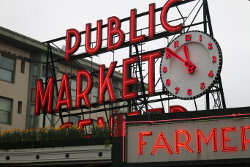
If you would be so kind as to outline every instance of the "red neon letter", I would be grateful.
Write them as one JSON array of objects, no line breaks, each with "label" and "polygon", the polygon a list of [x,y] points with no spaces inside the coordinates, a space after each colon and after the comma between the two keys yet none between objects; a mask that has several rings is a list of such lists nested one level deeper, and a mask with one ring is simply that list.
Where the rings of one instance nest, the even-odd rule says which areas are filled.
[{"label": "red neon letter", "polygon": [[204,144],[208,144],[213,137],[213,151],[216,152],[217,152],[218,148],[217,150],[217,129],[215,128],[213,128],[208,137],[209,138],[206,138],[201,130],[199,129],[196,130],[197,147],[197,152],[200,153],[202,152],[201,149],[202,151],[201,146],[201,140],[202,140],[206,143]]},{"label": "red neon letter", "polygon": [[[176,154],[179,154],[180,152],[180,148],[178,147],[182,147],[186,148],[191,154],[193,152],[190,146],[187,145],[189,144],[191,140],[191,136],[189,132],[186,130],[176,130],[175,133],[175,150]],[[182,143],[180,141],[180,134],[184,134],[186,138],[186,141]]]},{"label": "red neon letter", "polygon": [[136,27],[137,24],[135,23],[137,22],[136,19],[137,10],[136,9],[132,9],[131,11],[130,20],[130,43],[135,43],[143,41],[145,37],[145,35],[143,35],[137,36],[137,32]]},{"label": "red neon letter", "polygon": [[[163,132],[160,132],[159,136],[158,137],[151,153],[151,155],[155,155],[155,154],[158,148],[159,149],[165,149],[169,154],[173,154],[173,153],[169,144],[166,138],[167,137],[165,137]],[[161,140],[163,143],[163,145],[160,145]]]},{"label": "red neon letter", "polygon": [[227,146],[227,142],[231,140],[230,138],[226,136],[226,133],[229,132],[236,131],[236,127],[224,127],[226,128],[221,128],[221,143],[222,151],[225,152],[231,152],[236,151],[239,149],[236,147],[229,147]]},{"label": "red neon letter", "polygon": [[152,108],[154,109],[149,109],[145,111],[148,112],[157,112],[161,114],[165,113],[164,112],[163,108]]},{"label": "red neon letter", "polygon": [[85,119],[83,120],[79,120],[78,123],[78,128],[83,128],[83,126],[92,125],[93,121],[93,119]]},{"label": "red neon letter", "polygon": [[[68,82],[68,78],[67,74],[63,74],[61,83],[58,97],[56,107],[56,111],[59,111],[62,105],[67,105],[67,109],[71,109],[72,105],[71,107],[71,100],[69,86]],[[66,99],[63,99],[64,95],[64,93],[65,91]]]},{"label": "red neon letter", "polygon": [[140,132],[138,138],[139,142],[138,140],[138,155],[143,155],[143,145],[146,145],[146,143],[147,142],[143,141],[143,136],[148,136],[152,135],[152,132],[151,131],[147,131],[145,132]]},{"label": "red neon letter", "polygon": [[[108,51],[116,49],[121,46],[124,41],[125,37],[124,32],[120,29],[121,25],[119,18],[118,18],[114,16],[108,19],[108,30],[107,45],[107,49]],[[118,39],[117,43],[113,43],[113,37],[116,35],[118,35],[119,41]]]},{"label": "red neon letter", "polygon": [[169,32],[177,32],[182,30],[182,24],[180,24],[176,26],[172,26],[168,24],[167,19],[167,15],[168,11],[171,6],[172,5],[177,2],[181,2],[181,0],[170,0],[168,1],[167,1],[163,8],[161,12],[161,16],[160,17],[161,23],[164,29],[168,31]]},{"label": "red neon letter", "polygon": [[40,113],[40,108],[42,105],[42,111],[44,111],[46,103],[47,103],[47,113],[51,113],[52,112],[53,102],[53,79],[54,78],[50,77],[47,84],[45,92],[43,90],[43,83],[41,79],[37,81],[36,87],[36,91],[35,108],[35,115],[39,115]]},{"label": "red neon letter", "polygon": [[72,127],[73,123],[71,122],[66,122],[59,127],[62,129],[64,129]]},{"label": "red neon letter", "polygon": [[114,133],[113,135],[114,127],[114,117],[112,114],[110,117],[110,122],[109,120],[110,125],[109,129],[110,127],[110,136],[113,137]]},{"label": "red neon letter", "polygon": [[128,69],[127,71],[129,64],[135,63],[137,60],[137,58],[136,57],[132,57],[130,58],[124,59],[123,62],[123,66],[122,83],[122,99],[124,100],[129,99],[136,98],[138,94],[136,94],[138,93],[134,91],[132,92],[128,92],[128,86],[134,84],[136,84],[138,82],[137,78],[129,78],[128,75]]},{"label": "red neon letter", "polygon": [[[82,120],[79,120],[78,123],[78,128],[80,128],[80,130],[83,130],[83,127],[88,125],[92,125],[93,121],[93,119],[86,119]],[[85,135],[85,138],[91,138],[91,136],[92,135],[89,134]]]},{"label": "red neon letter", "polygon": [[[81,37],[79,32],[75,29],[70,29],[66,31],[66,40],[65,55],[65,61],[68,61],[71,54],[75,53],[79,47],[81,42]],[[75,38],[75,43],[72,48],[71,45],[72,36],[76,37]]]},{"label": "red neon letter", "polygon": [[155,3],[153,3],[149,5],[149,39],[153,39],[155,34]]},{"label": "red neon letter", "polygon": [[250,143],[250,139],[246,139],[246,130],[250,130],[250,126],[244,126],[242,127],[241,128],[241,136],[242,150],[245,151],[247,150],[247,143]]},{"label": "red neon letter", "polygon": [[[89,100],[88,95],[90,92],[92,88],[93,81],[92,80],[91,75],[88,71],[84,70],[79,70],[77,73],[77,78],[76,95],[76,106],[74,107],[79,108],[81,107],[81,99],[83,99],[85,103],[86,106],[89,107],[91,106],[89,105],[91,105]],[[87,80],[87,84],[86,88],[82,93],[82,76],[84,76]]]},{"label": "red neon letter", "polygon": [[181,112],[186,112],[187,110],[187,109],[179,105],[172,105],[174,106],[170,106],[170,113]]},{"label": "red neon letter", "polygon": [[136,112],[130,112],[126,114],[129,116],[141,115],[141,112],[139,111],[134,111]]},{"label": "red neon letter", "polygon": [[103,128],[106,126],[105,122],[103,118],[104,117],[98,117],[97,120],[97,126]]},{"label": "red neon letter", "polygon": [[162,56],[160,51],[151,53],[143,55],[142,56],[142,61],[144,61],[148,60],[148,91],[149,95],[153,95],[155,91],[155,60],[156,58],[160,58]]},{"label": "red neon letter", "polygon": [[100,65],[99,68],[99,82],[98,99],[98,103],[101,104],[103,103],[104,99],[104,95],[106,91],[107,87],[108,88],[108,92],[110,97],[110,101],[113,102],[116,100],[113,89],[112,84],[110,79],[112,76],[117,63],[118,62],[112,62],[109,69],[108,70],[108,71],[105,78],[104,77],[105,65]]},{"label": "red neon letter", "polygon": [[102,43],[102,20],[98,20],[97,23],[97,28],[96,32],[97,30],[96,42],[96,46],[92,48],[91,47],[91,24],[86,24],[86,31],[85,44],[85,48],[87,53],[92,55],[96,53],[101,47]]}]

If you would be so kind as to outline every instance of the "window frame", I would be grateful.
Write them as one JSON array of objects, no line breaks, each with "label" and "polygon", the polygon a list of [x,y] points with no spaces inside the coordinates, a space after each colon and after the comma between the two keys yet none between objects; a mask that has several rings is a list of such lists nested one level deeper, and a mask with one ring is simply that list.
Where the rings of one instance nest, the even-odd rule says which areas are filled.
[{"label": "window frame", "polygon": [[[77,115],[74,116],[69,116],[68,120],[70,120],[68,121],[73,123],[73,125],[74,125],[78,125],[78,121],[81,120],[81,116]],[[77,124],[74,124],[73,120],[72,119],[73,117],[76,118],[77,116],[78,120],[76,123]]]},{"label": "window frame", "polygon": [[17,110],[17,114],[22,114],[23,110],[22,107],[23,109],[23,102],[22,101],[18,101]]},{"label": "window frame", "polygon": [[[94,83],[90,92],[90,100],[91,104],[95,104],[98,103],[98,88],[98,84],[95,83],[95,85]],[[104,98],[105,100],[105,95]],[[95,94],[96,92],[97,94]]]},{"label": "window frame", "polygon": [[20,73],[25,74],[25,70],[26,62],[22,60],[21,59],[20,68]]},{"label": "window frame", "polygon": [[[12,125],[12,118],[13,108],[13,104],[14,100],[13,99],[1,96],[0,97],[2,99],[9,100],[11,102],[9,114],[8,123],[4,122],[1,122],[0,120],[0,124],[8,125]],[[0,111],[8,112],[9,111],[1,110]]]},{"label": "window frame", "polygon": [[2,81],[10,83],[15,83],[16,68],[16,59],[10,56],[6,55],[4,55],[0,53],[0,57],[2,57],[13,60],[15,62],[13,64],[14,68],[13,66],[13,71],[11,71],[0,66],[0,69],[7,70],[5,71],[10,71],[12,73],[11,80],[12,81],[5,80],[1,78],[0,77],[0,81]]},{"label": "window frame", "polygon": [[[70,87],[69,85],[70,89],[71,103],[74,104],[75,104],[76,100],[76,89],[77,85],[76,87],[77,82],[76,79],[70,79],[69,83]],[[72,83],[75,82],[75,89],[72,88]],[[75,98],[74,100],[73,98],[73,94]]]}]

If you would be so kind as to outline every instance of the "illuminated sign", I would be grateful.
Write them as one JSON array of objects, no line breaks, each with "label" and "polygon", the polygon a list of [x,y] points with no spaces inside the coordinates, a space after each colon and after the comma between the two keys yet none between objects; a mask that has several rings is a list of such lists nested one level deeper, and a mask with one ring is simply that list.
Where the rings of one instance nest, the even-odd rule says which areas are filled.
[{"label": "illuminated sign", "polygon": [[[155,34],[155,3],[149,5],[148,30],[148,37],[144,35],[137,36],[136,32],[137,32],[136,26],[137,21],[136,18],[137,10],[133,8],[130,13],[130,24],[129,41],[131,45],[136,43],[143,42],[145,38],[153,39]],[[106,45],[107,47],[107,51],[118,49],[122,45],[125,40],[125,34],[122,29],[120,19],[114,16],[107,19],[107,23],[108,21],[107,28],[107,41]],[[85,49],[88,54],[92,55],[98,52],[102,47],[102,33],[103,35],[102,26],[102,20],[97,20],[96,37],[96,45],[92,49],[90,45],[91,41],[91,24],[86,24],[85,32],[86,30],[85,39]],[[69,29],[66,33],[66,41],[65,60],[68,61],[71,55],[76,52],[80,45],[81,41],[81,36],[79,32],[75,29]],[[161,11],[160,18],[161,24],[164,29],[169,32],[178,32],[182,30],[182,23],[176,26],[172,26],[167,22],[166,17],[169,9],[173,4],[177,2],[181,2],[181,0],[169,0],[164,6]],[[114,36],[118,37],[117,42],[114,42],[113,39]],[[75,42],[72,46],[71,40],[74,36]]]},{"label": "illuminated sign", "polygon": [[[224,119],[225,116],[211,116],[211,118],[207,117],[207,120],[199,120],[199,118],[192,118],[168,120],[148,121],[139,121],[129,122],[126,131],[127,131],[127,135],[124,140],[125,150],[123,160],[128,163],[140,163],[163,162],[186,161],[218,160],[225,159],[250,158],[250,118],[245,117],[231,118]],[[233,117],[237,115],[229,115]]]},{"label": "illuminated sign", "polygon": [[[69,85],[69,79],[66,73],[62,77],[58,95],[57,94],[55,109],[53,107],[53,86],[56,84],[52,77],[49,78],[45,88],[41,79],[37,81],[36,90],[36,94],[35,115],[39,115],[41,109],[44,113],[45,109],[47,113],[51,113],[54,111],[58,112],[63,105],[69,110],[73,108],[78,109],[83,106],[82,102],[84,102],[84,107],[90,108],[91,104],[88,96],[93,86],[93,80],[89,71],[83,69],[77,72],[76,85],[76,99],[75,104],[72,104]],[[111,78],[114,72],[117,62],[111,62],[109,69],[106,71],[104,65],[99,65],[98,82],[98,104],[104,104],[104,96],[107,91],[108,93],[110,102],[115,102],[116,98],[114,94]],[[143,42],[146,38],[153,39],[155,32],[155,4],[149,4],[149,21],[148,36],[144,35],[137,36],[136,31],[136,9],[132,9],[130,15],[130,31],[129,40],[131,45],[136,43]],[[107,51],[118,49],[121,46],[125,39],[125,35],[122,30],[120,18],[112,17],[108,18],[107,30]],[[129,77],[129,69],[128,71],[130,65],[139,61],[137,57],[131,57],[123,60],[122,85],[122,100],[127,100],[137,98],[139,92],[133,91],[129,91],[128,87],[138,83],[138,78]],[[155,91],[155,59],[162,57],[162,52],[160,51],[153,52],[141,55],[141,61],[147,61],[149,73],[148,76],[148,95],[153,95]],[[102,48],[102,20],[97,20],[96,37],[96,46],[92,48],[90,47],[91,37],[91,24],[86,24],[85,49],[90,56],[96,53]],[[69,29],[66,33],[66,40],[65,61],[69,61],[71,55],[77,51],[81,43],[81,35],[76,29]],[[167,32],[180,32],[182,29],[182,24],[174,26],[168,24],[166,17],[169,9],[175,2],[181,2],[181,0],[169,0],[163,7],[160,16],[161,25]],[[87,81],[87,86],[82,89],[82,81],[84,77]],[[117,43],[112,40],[114,36],[118,37]],[[73,38],[75,39],[73,45],[72,42]]]}]

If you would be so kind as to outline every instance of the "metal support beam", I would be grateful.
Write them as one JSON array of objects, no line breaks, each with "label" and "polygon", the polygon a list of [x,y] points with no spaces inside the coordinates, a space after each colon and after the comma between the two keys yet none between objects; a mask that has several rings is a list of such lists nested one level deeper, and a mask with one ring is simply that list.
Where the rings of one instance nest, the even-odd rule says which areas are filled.
[{"label": "metal support beam", "polygon": [[[169,101],[177,98],[168,95],[164,88],[157,90],[153,96],[149,96],[146,92],[145,88],[144,79],[147,77],[148,73],[143,71],[143,65],[141,61],[141,55],[152,51],[142,51],[144,50],[139,51],[138,44],[132,44],[127,40],[123,41],[125,42],[117,49],[128,48],[129,50],[129,57],[136,57],[139,59],[136,63],[129,65],[128,74],[128,78],[134,77],[138,77],[140,81],[139,85],[141,89],[139,90],[138,97],[134,99],[125,101],[121,98],[116,98],[116,103],[120,104],[117,106],[113,106],[111,102],[107,100],[104,101],[104,104],[100,104],[96,103],[92,104],[90,108],[88,108],[85,106],[81,106],[81,113],[79,109],[74,107],[69,111],[66,109],[61,109],[59,113],[59,118],[61,119],[61,123],[63,123],[63,118],[76,115],[82,115],[100,112],[105,112],[107,118],[108,120],[107,112],[112,111],[115,109],[128,108],[128,112],[132,112],[133,109],[138,110],[142,110],[152,108],[152,103],[161,103],[160,107],[161,105],[164,109],[164,101]],[[176,4],[172,6],[176,6],[186,4],[193,1],[197,1],[197,2],[189,14],[187,16],[181,9],[177,7],[180,17],[170,21],[177,22],[183,19],[183,30],[195,29],[196,26],[200,28],[203,24],[203,31],[213,36],[213,32],[211,20],[207,0],[186,0]],[[205,104],[208,111],[209,110],[213,101],[215,102],[217,107],[221,107],[226,108],[226,106],[222,84],[220,76],[217,82],[213,88],[207,92],[205,96],[206,100]],[[52,49],[50,45],[55,43],[53,42],[60,42],[65,40],[65,37],[61,37],[53,40],[47,41],[48,48],[47,55],[46,70],[49,70],[51,66],[53,69],[52,74],[56,82],[60,82],[61,81],[56,79],[55,62],[60,62],[65,63],[63,57],[56,59],[53,58]],[[85,65],[81,65],[80,61],[75,61],[85,58],[92,58],[93,55],[90,55],[84,52],[78,54],[71,57],[69,61],[74,61],[80,66],[78,67],[84,69],[89,70],[94,77],[98,77],[98,73],[97,69],[93,70]],[[143,42],[147,44],[150,42],[158,42],[157,40],[165,38],[174,38],[174,36],[180,34],[180,32],[176,33],[171,33],[166,31],[156,32],[155,33],[154,39],[150,39],[146,34],[145,40]],[[104,53],[107,53],[107,48],[103,47],[96,53],[98,56]],[[136,15],[137,18],[144,17],[148,17],[149,12],[145,12]],[[145,27],[136,31],[142,34],[149,29],[149,27]],[[130,21],[130,17],[127,17],[121,20],[122,23],[127,23]],[[163,51],[162,45],[153,51],[160,50]],[[154,12],[161,12],[162,8],[157,8]],[[132,84],[128,88],[129,91],[133,91]],[[119,70],[122,66],[122,64],[118,66],[115,68]],[[158,24],[155,25],[156,29],[162,25]],[[107,23],[101,27],[103,28],[107,28]],[[46,81],[47,83],[48,71],[46,71]],[[197,110],[197,105],[194,99],[194,105]],[[83,31],[79,33],[83,35],[87,32]],[[132,51],[134,45],[135,49],[135,55]],[[96,28],[92,28],[91,31],[96,31]],[[113,61],[115,57],[115,55],[113,51]],[[56,86],[57,93],[58,95],[58,89]],[[45,124],[45,116],[44,118],[44,126]],[[104,42],[108,39],[103,39]],[[81,47],[85,47],[82,44]],[[212,94],[213,100],[212,100],[211,96]],[[79,110],[78,114],[76,110]],[[203,12],[203,17],[201,17]],[[82,110],[84,108],[84,113]],[[75,111],[74,113],[70,111]],[[128,36],[128,33],[125,34]],[[75,76],[72,76],[73,79]],[[117,91],[121,91],[120,89]]]},{"label": "metal support beam", "polygon": [[136,51],[137,59],[137,64],[139,69],[140,79],[141,82],[140,83],[142,91],[144,106],[145,104],[145,109],[148,110],[148,104],[145,94],[145,86],[143,80],[143,76],[142,69],[143,71],[141,64],[140,56],[138,48],[138,46],[136,43],[134,46]]}]

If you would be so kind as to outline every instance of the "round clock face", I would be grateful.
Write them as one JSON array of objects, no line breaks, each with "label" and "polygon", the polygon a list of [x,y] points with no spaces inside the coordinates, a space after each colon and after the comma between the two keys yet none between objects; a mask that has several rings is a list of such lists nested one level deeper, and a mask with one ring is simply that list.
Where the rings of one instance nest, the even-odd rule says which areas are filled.
[{"label": "round clock face", "polygon": [[181,35],[173,40],[168,46],[165,51],[162,57],[160,69],[161,78],[164,86],[167,90],[170,93],[174,96],[181,99],[193,99],[201,96],[208,90],[212,87],[216,79],[219,75],[221,70],[222,64],[222,55],[220,47],[216,40],[209,35],[198,31],[191,31]]}]

